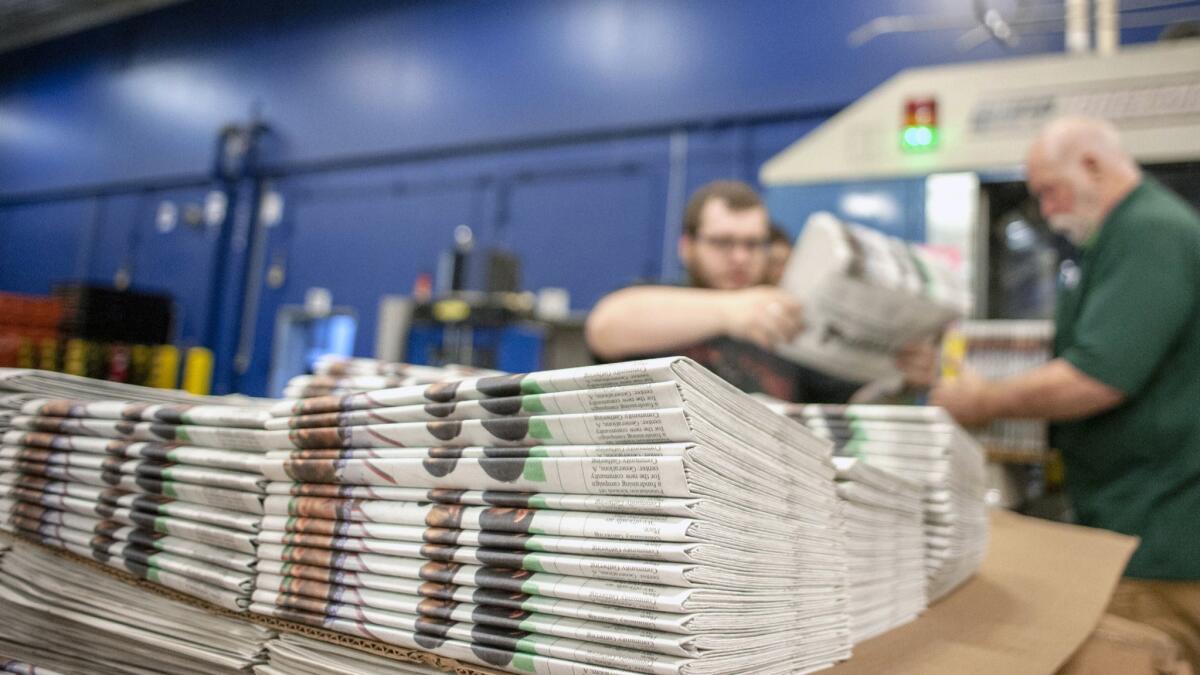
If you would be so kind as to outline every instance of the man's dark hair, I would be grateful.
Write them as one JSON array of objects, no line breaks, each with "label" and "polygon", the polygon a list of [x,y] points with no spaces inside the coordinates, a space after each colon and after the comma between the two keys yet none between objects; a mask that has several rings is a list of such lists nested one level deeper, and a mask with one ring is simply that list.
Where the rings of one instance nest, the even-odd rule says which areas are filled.
[{"label": "man's dark hair", "polygon": [[790,245],[792,244],[792,239],[785,229],[775,221],[771,221],[769,232],[769,244],[784,243]]},{"label": "man's dark hair", "polygon": [[756,190],[746,183],[740,181],[720,180],[706,184],[695,191],[686,205],[683,222],[683,235],[695,238],[699,232],[701,212],[708,202],[715,200],[723,201],[731,211],[744,211],[755,208],[764,208],[764,203]]}]

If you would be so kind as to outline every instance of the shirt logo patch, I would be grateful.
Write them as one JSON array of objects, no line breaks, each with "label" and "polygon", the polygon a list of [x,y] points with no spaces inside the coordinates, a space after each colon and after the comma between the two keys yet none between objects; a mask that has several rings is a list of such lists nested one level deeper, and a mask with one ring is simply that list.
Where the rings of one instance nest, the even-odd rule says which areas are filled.
[{"label": "shirt logo patch", "polygon": [[1069,290],[1073,290],[1078,286],[1082,276],[1082,271],[1078,265],[1072,260],[1065,260],[1060,264],[1059,273],[1059,282],[1062,287]]}]

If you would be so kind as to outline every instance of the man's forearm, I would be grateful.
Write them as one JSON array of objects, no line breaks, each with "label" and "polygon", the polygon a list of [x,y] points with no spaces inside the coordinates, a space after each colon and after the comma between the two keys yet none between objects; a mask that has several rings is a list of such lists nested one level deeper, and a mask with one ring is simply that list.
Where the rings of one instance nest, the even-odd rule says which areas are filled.
[{"label": "man's forearm", "polygon": [[633,355],[659,353],[701,342],[725,333],[726,322],[720,300],[727,292],[704,289],[644,286],[624,289],[605,297],[593,310],[587,321],[586,336],[590,349],[604,358],[620,358]]},{"label": "man's forearm", "polygon": [[1063,359],[1055,359],[1024,374],[991,383],[983,391],[982,402],[987,418],[1037,418],[1051,420],[1066,420],[1083,418],[1098,414],[1119,405],[1125,396],[1119,391],[1083,373]]}]

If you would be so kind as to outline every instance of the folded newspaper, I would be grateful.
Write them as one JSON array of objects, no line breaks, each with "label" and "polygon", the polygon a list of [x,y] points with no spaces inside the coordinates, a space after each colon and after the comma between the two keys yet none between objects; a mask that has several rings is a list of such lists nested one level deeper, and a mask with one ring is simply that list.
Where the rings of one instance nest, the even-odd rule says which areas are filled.
[{"label": "folded newspaper", "polygon": [[0,513],[10,514],[19,506],[43,507],[53,512],[48,518],[65,518],[68,513],[101,519],[147,532],[176,536],[192,542],[211,545],[231,552],[254,553],[254,534],[258,529],[262,517],[232,513],[220,513],[199,509],[186,503],[174,502],[107,489],[10,473],[0,473]]},{"label": "folded newspaper", "polygon": [[217,405],[251,407],[259,408],[270,403],[270,400],[240,396],[200,396],[176,390],[162,389],[108,381],[43,370],[0,368],[0,392],[16,392],[35,395],[45,398],[59,398],[93,400],[112,400],[153,404],[190,406],[199,405]]},{"label": "folded newspaper", "polygon": [[846,529],[851,640],[855,644],[915,619],[926,607],[926,578],[923,522],[924,490],[920,484],[852,457],[834,457],[838,471],[838,494],[842,501]]},{"label": "folded newspaper", "polygon": [[257,453],[251,453],[159,442],[127,442],[100,438],[62,435],[34,432],[10,431],[0,436],[4,444],[68,452],[72,451],[132,459],[152,460],[175,465],[185,465],[234,471],[261,477],[260,467],[262,456]]},{"label": "folded newspaper", "polygon": [[381,361],[375,359],[339,357],[328,355],[318,359],[314,366],[314,375],[297,375],[288,381],[283,393],[287,398],[302,398],[325,395],[362,392],[392,387],[453,381],[470,377],[503,374],[497,371],[452,364],[438,367]]},{"label": "folded newspaper", "polygon": [[[66,673],[176,673],[188,675],[243,672],[266,661],[265,645],[274,633],[259,626],[207,612],[127,583],[24,542],[16,541],[0,559],[0,654],[40,664],[37,674],[49,668]],[[0,537],[0,551],[6,546]]]},{"label": "folded newspaper", "polygon": [[818,212],[810,216],[790,258],[780,285],[803,303],[806,330],[792,342],[778,349],[780,355],[836,377],[862,382],[898,376],[893,357],[905,344],[935,336],[950,322],[969,313],[972,296],[964,278],[939,257],[918,246],[865,227],[842,222],[828,212]]},{"label": "folded newspaper", "polygon": [[[259,530],[267,481],[258,469],[263,453],[227,442],[220,448],[175,442],[177,429],[198,428],[237,435],[261,429],[269,415],[257,401],[236,407],[182,396],[171,402],[138,400],[136,396],[152,390],[24,371],[20,383],[50,383],[34,394],[5,397],[5,405],[19,405],[21,414],[12,418],[0,444],[0,521],[9,529],[46,544],[65,549],[232,610],[244,610],[250,603],[256,562],[254,534]],[[101,393],[122,394],[120,399],[95,399]],[[48,392],[59,398],[40,397]],[[0,378],[0,386],[12,383]]]},{"label": "folded newspaper", "polygon": [[978,443],[940,408],[912,406],[826,405],[775,404],[774,410],[807,424],[816,433],[832,441],[839,455],[856,457],[871,466],[882,468],[924,485],[925,491],[925,536],[929,602],[937,601],[977,572],[986,552],[988,535],[984,454]]},{"label": "folded newspaper", "polygon": [[270,480],[257,552],[259,579],[251,610],[514,672],[577,673],[624,672],[658,673],[809,672],[848,656],[845,536],[835,517],[839,510],[829,446],[686,359],[665,359],[510,376],[494,376],[286,403],[271,409],[282,421],[257,434],[265,451],[261,470]]},{"label": "folded newspaper", "polygon": [[[910,620],[975,571],[986,545],[981,453],[942,412],[923,408],[792,406],[781,410],[809,427],[777,414],[685,358],[664,359],[516,375],[469,373],[469,378],[261,405],[227,406],[223,400],[141,400],[121,385],[85,385],[32,374],[23,380],[46,385],[0,398],[0,473],[0,527],[218,604],[428,653],[480,667],[519,673],[805,673],[849,657],[850,645]],[[62,665],[69,672],[132,671],[156,650],[98,638],[89,625],[63,620],[86,651],[49,647],[49,666]],[[255,672],[373,672],[387,665],[291,637],[272,651],[279,663],[255,662]],[[4,562],[0,558],[0,597],[40,611],[34,584],[7,589]],[[164,659],[168,672],[224,672],[201,658],[186,666],[189,647]],[[39,618],[27,644],[47,644],[35,631],[54,619]],[[383,371],[322,376],[404,376]]]},{"label": "folded newspaper", "polygon": [[407,377],[423,380],[428,383],[455,380],[481,376],[503,374],[498,371],[460,364],[448,364],[441,366],[431,366],[358,357],[342,357],[334,355],[323,355],[315,361],[313,371],[317,376],[384,376]]},{"label": "folded newspaper", "polygon": [[[999,379],[1024,373],[1051,360],[1054,331],[1051,321],[1024,320],[1001,321],[960,321],[954,332],[962,341],[960,357],[965,368],[986,379]],[[971,433],[987,449],[1042,454],[1049,449],[1049,432],[1046,420],[1028,419],[1001,419]],[[954,340],[948,338],[947,350]]]}]

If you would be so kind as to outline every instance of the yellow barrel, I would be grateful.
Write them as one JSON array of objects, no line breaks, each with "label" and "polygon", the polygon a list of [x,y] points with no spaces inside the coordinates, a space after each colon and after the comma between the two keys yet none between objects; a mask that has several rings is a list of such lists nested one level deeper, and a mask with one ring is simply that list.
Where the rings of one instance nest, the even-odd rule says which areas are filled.
[{"label": "yellow barrel", "polygon": [[174,389],[177,385],[179,366],[179,349],[172,345],[159,345],[154,347],[151,359],[150,375],[148,385],[154,387],[168,389]]},{"label": "yellow barrel", "polygon": [[184,370],[183,389],[190,393],[198,395],[208,395],[211,391],[211,382],[214,364],[214,357],[212,351],[203,347],[193,347],[188,349],[185,362]]}]

